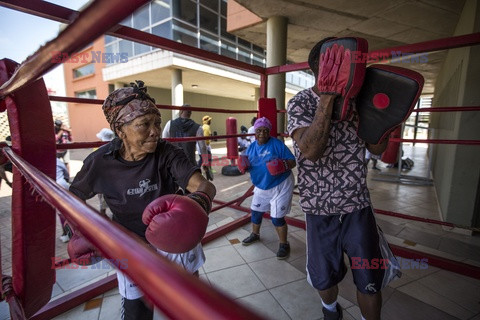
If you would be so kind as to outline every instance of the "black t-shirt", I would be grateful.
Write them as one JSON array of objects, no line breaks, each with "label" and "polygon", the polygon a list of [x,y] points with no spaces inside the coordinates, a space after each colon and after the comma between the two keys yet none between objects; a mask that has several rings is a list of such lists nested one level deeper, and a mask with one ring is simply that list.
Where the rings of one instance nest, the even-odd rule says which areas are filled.
[{"label": "black t-shirt", "polygon": [[144,239],[147,226],[141,220],[143,211],[150,202],[163,195],[176,193],[179,187],[185,190],[191,175],[200,168],[192,165],[181,148],[175,146],[170,143],[160,139],[155,152],[147,155],[144,159],[137,161],[127,161],[122,158],[119,153],[122,141],[117,138],[89,155],[84,161],[83,166],[76,176],[70,187],[70,191],[83,200],[89,199],[99,193],[103,194],[106,202],[113,213],[113,220]]}]

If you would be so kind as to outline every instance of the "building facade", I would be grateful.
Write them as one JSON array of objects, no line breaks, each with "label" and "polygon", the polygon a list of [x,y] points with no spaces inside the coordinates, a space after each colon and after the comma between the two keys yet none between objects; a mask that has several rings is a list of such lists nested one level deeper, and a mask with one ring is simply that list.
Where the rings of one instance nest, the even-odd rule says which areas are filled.
[{"label": "building facade", "polygon": [[[79,53],[87,58],[81,61],[64,64],[66,87],[68,96],[103,99],[113,90],[127,85],[135,80],[143,80],[149,88],[149,92],[159,104],[180,106],[186,103],[196,107],[231,109],[256,109],[259,95],[260,77],[255,74],[134,42],[107,35],[96,40],[91,46]],[[227,0],[159,0],[150,2],[122,21],[123,25],[250,64],[265,67],[266,63],[264,49],[227,32]],[[100,106],[69,103],[69,111],[70,121],[76,141],[96,141],[95,134],[106,125]],[[313,84],[313,77],[306,72],[295,72],[287,74],[286,100],[290,99],[296,92]],[[212,114],[212,128],[220,134],[225,134],[225,122],[229,115],[220,113]],[[236,114],[238,126],[249,124],[254,114]],[[176,116],[176,112],[161,110],[164,123]],[[200,123],[204,113],[194,112],[191,118]]]}]

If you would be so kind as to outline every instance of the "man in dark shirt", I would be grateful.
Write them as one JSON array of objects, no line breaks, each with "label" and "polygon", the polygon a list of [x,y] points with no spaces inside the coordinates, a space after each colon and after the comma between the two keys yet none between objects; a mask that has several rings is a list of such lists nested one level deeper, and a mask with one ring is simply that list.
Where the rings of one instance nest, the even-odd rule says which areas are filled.
[{"label": "man in dark shirt", "polygon": [[[193,137],[203,137],[203,127],[198,124],[191,119],[190,118],[192,113],[191,110],[181,110],[179,114],[179,118],[172,120],[167,122],[163,131],[162,136],[164,138],[170,138]],[[207,156],[207,149],[206,145],[205,140],[198,140],[196,143],[195,141],[183,142],[176,142],[173,144],[180,146],[184,151],[188,158],[193,164],[197,163],[195,159],[195,144],[198,143],[200,149],[201,155]],[[182,107],[189,107],[191,106],[186,104]]]}]

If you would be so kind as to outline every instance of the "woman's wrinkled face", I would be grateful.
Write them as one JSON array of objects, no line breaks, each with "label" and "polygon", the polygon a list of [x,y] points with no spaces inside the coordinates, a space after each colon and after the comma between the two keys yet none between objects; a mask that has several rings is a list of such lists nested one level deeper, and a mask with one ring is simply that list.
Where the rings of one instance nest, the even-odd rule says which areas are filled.
[{"label": "woman's wrinkled face", "polygon": [[257,141],[259,145],[263,145],[263,144],[267,143],[270,137],[270,130],[266,127],[260,127],[256,129],[255,130],[255,136]]},{"label": "woman's wrinkled face", "polygon": [[123,134],[119,135],[128,150],[136,156],[154,152],[157,146],[157,144],[161,136],[161,117],[157,114],[149,114],[140,116],[122,126],[120,130]]}]

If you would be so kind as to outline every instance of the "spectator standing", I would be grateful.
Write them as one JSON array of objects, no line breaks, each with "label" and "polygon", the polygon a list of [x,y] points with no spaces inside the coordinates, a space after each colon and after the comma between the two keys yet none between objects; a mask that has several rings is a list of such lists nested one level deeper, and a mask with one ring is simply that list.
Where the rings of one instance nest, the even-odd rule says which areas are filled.
[{"label": "spectator standing", "polygon": [[[207,159],[207,163],[203,165],[205,175],[207,179],[208,180],[213,181],[213,171],[211,165],[212,165],[212,161],[211,144],[210,146],[211,141],[209,140],[205,140],[206,147],[208,156]],[[203,127],[202,125],[203,131],[203,133],[205,137],[213,135],[212,134],[211,127],[210,127],[212,119],[209,115],[207,115],[202,118]],[[201,164],[206,161],[201,156],[200,158],[200,166]]]},{"label": "spectator standing", "polygon": [[[203,137],[203,127],[202,127],[191,119],[190,120],[192,112],[189,110],[181,110],[179,114],[179,118],[167,122],[164,129],[162,134],[162,138],[170,138],[193,137]],[[183,142],[174,142],[173,144],[178,146],[182,148],[190,161],[193,165],[197,165],[197,161],[195,159],[195,144],[198,143],[201,154],[207,156],[207,150],[206,145],[204,140],[200,140],[196,142],[195,141]],[[190,105],[186,104],[182,107],[190,107]]]},{"label": "spectator standing", "polygon": [[[56,182],[62,187],[68,190],[70,186],[70,180],[69,173],[63,161],[56,157]],[[61,226],[63,231],[61,237],[60,235],[60,240],[65,243],[69,241],[72,235],[69,229],[65,227],[66,220],[62,214],[57,211],[60,220]]]},{"label": "spectator standing", "polygon": [[[251,121],[251,127],[248,128],[248,134],[255,134],[255,130],[254,125],[257,119],[257,117],[253,117]],[[254,135],[252,136],[247,137],[248,141],[249,140],[251,144],[252,143],[255,141],[255,137]]]},{"label": "spectator standing", "polygon": [[[240,155],[246,154],[245,153],[246,151],[250,144],[251,144],[250,137],[239,137],[238,136],[237,141],[239,148]],[[242,124],[241,129],[241,134],[246,134],[248,133],[248,129],[244,126]]]},{"label": "spectator standing", "polygon": [[[54,121],[55,136],[56,144],[67,144],[73,142],[73,138],[72,136],[71,129],[62,122],[62,121],[58,119]],[[65,164],[66,167],[69,173],[70,171],[69,165],[70,159],[70,150],[57,150],[57,158],[61,158]]]}]

